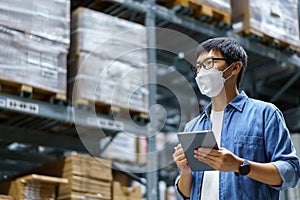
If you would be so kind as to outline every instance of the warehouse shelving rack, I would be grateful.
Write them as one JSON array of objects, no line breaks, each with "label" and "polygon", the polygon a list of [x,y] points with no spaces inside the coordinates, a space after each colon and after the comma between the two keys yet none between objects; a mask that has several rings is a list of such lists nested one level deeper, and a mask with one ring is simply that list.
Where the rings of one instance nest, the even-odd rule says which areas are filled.
[{"label": "warehouse shelving rack", "polygon": [[[0,168],[0,179],[4,180],[38,165],[54,159],[61,155],[66,151],[71,151],[86,152],[85,148],[77,136],[76,128],[74,126],[74,106],[65,104],[56,104],[34,100],[22,97],[0,93],[0,126],[1,130],[0,147],[0,156],[10,161],[1,161]],[[170,24],[177,27],[183,28],[188,32],[199,33],[198,40],[209,37],[226,36],[236,39],[248,50],[260,60],[256,63],[255,69],[266,63],[271,65],[278,62],[283,62],[295,67],[297,72],[300,66],[300,58],[299,53],[287,50],[283,51],[270,46],[266,46],[253,37],[242,37],[222,26],[208,24],[177,13],[175,9],[169,9],[156,4],[155,0],[146,0],[142,1],[132,0],[108,0],[115,8],[109,12],[115,15],[119,12],[133,11],[134,15],[131,16],[129,20],[138,20],[136,16],[141,16],[144,25],[148,27],[166,27]],[[150,155],[147,166],[134,165],[130,166],[125,165],[123,168],[139,168],[144,167],[150,172],[146,174],[147,183],[147,199],[155,200],[158,199],[158,174],[155,170],[157,157]],[[143,130],[139,130],[129,124],[127,119],[116,121],[109,116],[98,114],[97,116],[103,129],[110,133],[117,133],[122,126],[126,131],[141,135],[148,135]],[[148,46],[150,47],[148,53],[149,59],[149,63],[156,63],[157,60],[155,48],[156,44],[156,37],[154,29],[149,29],[148,35]],[[295,73],[292,79],[275,92],[271,91],[276,101],[297,79],[300,73]],[[91,131],[96,131],[98,127],[98,123],[91,122],[86,119],[80,119],[79,123]],[[8,147],[15,142],[33,145],[25,148],[25,152],[19,151],[11,151]],[[156,86],[152,85],[149,88],[150,92],[149,99],[150,106],[156,103],[155,94],[158,92]],[[156,69],[152,64],[149,68],[149,82],[156,82]],[[155,151],[156,146],[154,137],[148,137],[148,147],[149,151]],[[74,6],[87,6],[98,0],[91,0],[80,2]],[[35,146],[40,146],[51,147],[51,151],[46,151],[42,153],[37,150]],[[149,135],[153,135],[156,131],[155,123],[151,123],[155,125],[149,128]],[[249,85],[255,97],[256,86]],[[294,130],[300,130],[293,122],[289,127],[294,127]],[[289,126],[289,115],[287,115],[287,121]],[[155,117],[151,118],[152,122],[156,121]],[[297,100],[293,105],[299,103]]]}]

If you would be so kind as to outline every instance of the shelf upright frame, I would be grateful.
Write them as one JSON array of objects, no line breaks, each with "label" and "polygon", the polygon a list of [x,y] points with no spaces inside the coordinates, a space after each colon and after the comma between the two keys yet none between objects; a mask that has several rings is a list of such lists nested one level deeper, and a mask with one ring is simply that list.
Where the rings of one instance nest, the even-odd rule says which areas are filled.
[{"label": "shelf upright frame", "polygon": [[[156,65],[157,61],[156,54],[156,33],[155,29],[156,23],[155,17],[156,19],[155,13],[153,9],[155,5],[155,0],[147,0],[147,7],[145,23],[146,28],[147,40],[148,65],[148,69],[149,93],[149,111],[152,106],[156,104],[156,93],[157,89],[156,84],[150,84],[157,82],[156,71]],[[148,148],[147,159],[147,165],[146,167],[147,171],[146,175],[147,183],[147,200],[158,200],[158,187],[157,156],[155,153],[156,149],[156,145],[155,134],[157,131],[157,122],[158,120],[156,115],[151,115],[150,125],[148,126],[147,141]]]}]

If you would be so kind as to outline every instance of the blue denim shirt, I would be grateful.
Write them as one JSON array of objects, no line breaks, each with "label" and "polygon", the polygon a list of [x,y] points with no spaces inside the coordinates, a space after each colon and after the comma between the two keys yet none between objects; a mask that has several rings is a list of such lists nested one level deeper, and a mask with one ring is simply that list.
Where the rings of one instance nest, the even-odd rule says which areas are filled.
[{"label": "blue denim shirt", "polygon": [[[279,191],[296,186],[300,176],[300,168],[298,159],[282,114],[279,109],[272,104],[249,98],[243,91],[225,107],[220,146],[225,148],[242,158],[252,161],[263,163],[273,163],[278,169],[283,182],[280,187],[276,187],[259,182],[244,176],[237,176],[232,172],[219,172],[219,200],[242,200],[246,199],[257,200],[263,199],[268,200],[279,199]],[[185,128],[185,131],[206,130],[210,128],[210,117],[211,105],[210,103],[202,114],[188,123]],[[201,195],[203,172],[192,172],[192,186],[190,195],[190,199],[195,200],[199,200]],[[185,199],[178,190],[177,184],[179,179],[179,175],[175,182],[177,193],[180,199]]]}]

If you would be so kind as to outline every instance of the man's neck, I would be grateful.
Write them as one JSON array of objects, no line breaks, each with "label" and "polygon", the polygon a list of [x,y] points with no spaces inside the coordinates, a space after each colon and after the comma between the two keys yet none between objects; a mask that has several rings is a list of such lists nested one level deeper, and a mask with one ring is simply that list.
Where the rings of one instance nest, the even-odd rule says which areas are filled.
[{"label": "man's neck", "polygon": [[217,111],[223,111],[227,104],[229,104],[239,93],[237,89],[237,88],[234,90],[230,89],[227,93],[224,87],[218,96],[212,98],[212,110]]}]

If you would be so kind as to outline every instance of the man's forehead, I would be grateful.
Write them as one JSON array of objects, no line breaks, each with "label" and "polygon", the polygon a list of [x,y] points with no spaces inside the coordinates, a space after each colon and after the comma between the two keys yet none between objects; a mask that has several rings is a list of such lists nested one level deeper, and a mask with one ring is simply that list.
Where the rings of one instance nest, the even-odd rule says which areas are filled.
[{"label": "man's forehead", "polygon": [[209,57],[218,57],[222,54],[218,51],[216,50],[211,50],[209,51],[205,51],[201,53],[197,59],[197,62],[200,62]]}]

